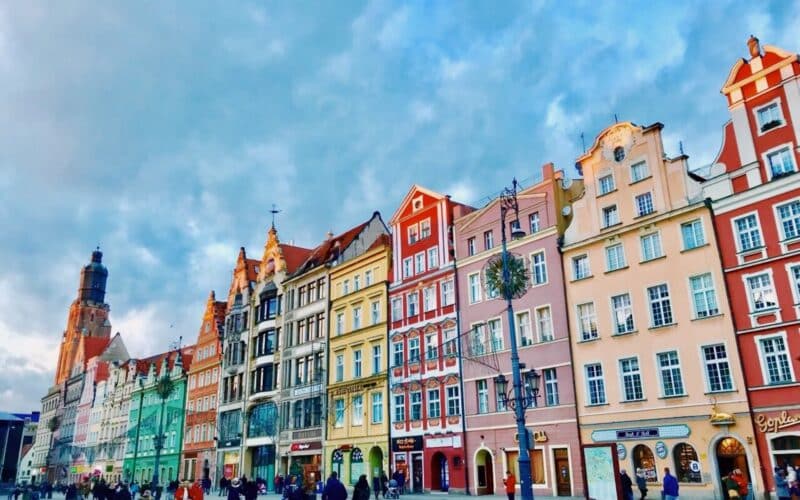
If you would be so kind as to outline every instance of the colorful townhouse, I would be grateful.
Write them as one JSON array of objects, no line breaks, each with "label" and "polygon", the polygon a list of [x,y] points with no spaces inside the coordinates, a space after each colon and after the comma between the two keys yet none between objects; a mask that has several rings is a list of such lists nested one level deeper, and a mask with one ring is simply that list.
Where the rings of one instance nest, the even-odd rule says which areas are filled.
[{"label": "colorful townhouse", "polygon": [[[506,217],[507,248],[512,257],[522,259],[527,269],[527,293],[512,301],[519,357],[525,372],[534,372],[540,381],[538,396],[526,412],[526,423],[534,438],[530,455],[534,495],[581,496],[584,490],[565,298],[558,239],[571,220],[570,199],[582,191],[582,181],[567,182],[562,171],[556,172],[552,164],[545,164],[537,183],[517,193],[518,214],[511,210]],[[519,443],[514,411],[509,400],[513,400],[509,327],[505,298],[486,283],[486,273],[496,271],[502,255],[501,236],[501,198],[496,198],[483,207],[455,220],[459,321],[462,334],[461,351],[466,427],[465,454],[470,480],[470,494],[504,494],[505,471],[511,470],[519,481]],[[525,236],[511,240],[511,230],[524,231]],[[505,377],[507,385],[496,383],[499,373]]]},{"label": "colorful townhouse", "polygon": [[800,65],[798,55],[769,45],[761,46],[755,37],[748,40],[749,58],[738,60],[732,67],[722,89],[732,118],[723,128],[722,148],[709,170],[697,172],[704,177],[704,196],[713,200],[714,226],[732,310],[737,343],[744,369],[745,383],[755,424],[755,437],[760,457],[762,481],[774,491],[773,467],[789,464],[800,468],[800,408],[797,404],[800,393],[800,336],[798,328],[800,321],[800,191],[798,172],[800,137]]},{"label": "colorful townhouse", "polygon": [[369,220],[332,241],[332,246],[340,250],[329,275],[330,285],[330,309],[327,376],[328,403],[325,456],[328,464],[327,473],[336,471],[345,484],[354,485],[363,473],[370,483],[383,472],[388,475],[389,433],[388,416],[385,403],[388,397],[386,343],[387,336],[388,278],[391,267],[391,239],[388,228],[376,211]]},{"label": "colorful townhouse", "polygon": [[[584,179],[584,194],[572,202],[573,220],[564,235],[562,250],[581,441],[584,446],[604,445],[614,448],[620,467],[631,473],[641,469],[652,491],[661,489],[664,467],[669,467],[680,483],[681,498],[721,498],[725,493],[722,478],[738,467],[758,492],[763,489],[758,472],[760,464],[752,442],[753,430],[710,211],[703,199],[699,181],[689,173],[686,155],[668,158],[663,148],[660,122],[643,128],[627,122],[615,124],[602,131],[576,164]],[[603,486],[589,481],[587,494],[600,498],[612,498]]]},{"label": "colorful townhouse", "polygon": [[85,475],[90,475],[94,473],[94,461],[96,454],[96,448],[97,441],[96,436],[92,435],[93,426],[92,417],[97,415],[96,408],[101,407],[105,396],[102,392],[98,395],[98,387],[105,387],[104,383],[108,376],[108,363],[100,360],[100,356],[95,356],[87,362],[85,382],[77,410],[75,436],[73,440],[74,456],[70,471],[79,478]]},{"label": "colorful townhouse", "polygon": [[194,480],[209,480],[216,485],[216,471],[217,403],[222,354],[221,340],[227,302],[216,300],[214,291],[211,291],[207,300],[198,336],[193,360],[188,370],[188,386],[187,390],[185,424],[180,474],[181,479]]},{"label": "colorful townhouse", "polygon": [[389,290],[390,312],[389,339],[391,435],[391,469],[405,474],[407,491],[465,492],[467,488],[467,459],[464,446],[464,425],[456,293],[455,252],[452,229],[454,219],[472,211],[471,207],[452,201],[449,197],[415,185],[409,191],[391,219],[392,239],[392,275]]}]

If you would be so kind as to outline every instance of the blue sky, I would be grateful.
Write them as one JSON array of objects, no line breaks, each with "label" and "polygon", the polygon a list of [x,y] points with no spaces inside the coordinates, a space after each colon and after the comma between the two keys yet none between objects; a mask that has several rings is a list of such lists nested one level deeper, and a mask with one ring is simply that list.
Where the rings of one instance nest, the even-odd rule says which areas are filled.
[{"label": "blue sky", "polygon": [[747,54],[745,41],[752,32],[764,42],[797,52],[800,14],[798,2],[717,1],[713,2],[576,2],[188,2],[178,5],[161,2],[7,2],[0,5],[0,364],[0,410],[35,410],[50,383],[69,304],[75,297],[79,270],[99,243],[110,271],[108,296],[114,331],[120,331],[134,357],[160,351],[179,335],[195,338],[209,289],[225,297],[239,245],[260,258],[273,202],[279,206],[278,229],[283,241],[314,247],[329,229],[339,233],[380,210],[387,220],[411,184],[418,183],[473,204],[501,189],[512,177],[529,178],[548,160],[571,173],[583,131],[587,144],[616,116],[641,124],[664,122],[665,149],[674,155],[681,140],[694,168],[713,160],[728,111],[719,90],[733,62]]}]

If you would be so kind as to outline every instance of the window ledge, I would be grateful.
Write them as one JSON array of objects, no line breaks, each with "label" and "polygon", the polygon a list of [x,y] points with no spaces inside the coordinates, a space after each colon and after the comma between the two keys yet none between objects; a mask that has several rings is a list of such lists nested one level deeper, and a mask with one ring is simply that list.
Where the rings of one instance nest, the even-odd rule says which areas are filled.
[{"label": "window ledge", "polygon": [[600,340],[600,336],[598,335],[599,336],[595,338],[585,339],[578,340],[577,343],[589,343],[594,342]]},{"label": "window ledge", "polygon": [[616,333],[611,335],[612,338],[616,338],[629,336],[638,333],[638,328],[637,330],[633,330],[628,332]]},{"label": "window ledge", "polygon": [[650,216],[658,214],[658,210],[653,209],[652,211],[642,214],[634,216],[633,219],[634,221],[646,218]]},{"label": "window ledge", "polygon": [[605,271],[604,274],[608,274],[628,269],[629,267],[630,266],[626,265],[617,268]]},{"label": "window ledge", "polygon": [[609,403],[607,402],[604,403],[588,404],[585,405],[585,407],[596,407],[609,406]]},{"label": "window ledge", "polygon": [[588,275],[580,278],[574,278],[569,282],[575,282],[584,281],[593,278],[593,275],[591,274]]},{"label": "window ledge", "polygon": [[612,224],[601,226],[600,230],[602,231],[600,232],[615,228],[622,225],[622,222],[620,221],[617,222]]},{"label": "window ledge", "polygon": [[709,247],[711,245],[708,243],[704,243],[700,245],[699,245],[689,248],[685,248],[680,251],[681,254],[685,253],[700,249],[705,247]]},{"label": "window ledge", "polygon": [[685,394],[680,394],[669,396],[659,396],[658,399],[660,400],[664,400],[675,399],[684,398],[688,397],[688,394],[684,393]]},{"label": "window ledge", "polygon": [[665,254],[649,259],[645,260],[641,260],[639,263],[641,266],[641,264],[645,264],[663,259],[667,258]]},{"label": "window ledge", "polygon": [[780,307],[775,306],[777,307],[772,307],[760,310],[754,311],[751,310],[748,315],[752,317],[757,316],[766,315],[778,313],[780,311]]},{"label": "window ledge", "polygon": [[712,391],[708,391],[704,392],[704,395],[708,396],[709,395],[714,395],[730,393],[735,393],[739,391],[735,389],[726,389],[724,390]]},{"label": "window ledge", "polygon": [[691,319],[692,322],[705,320],[709,319],[718,318],[724,316],[724,314],[720,312],[717,313],[701,317],[695,317]]},{"label": "window ledge", "polygon": [[637,403],[646,402],[647,400],[647,398],[638,398],[640,399],[622,400],[620,402],[621,404],[632,403]]},{"label": "window ledge", "polygon": [[789,244],[796,243],[800,242],[800,236],[798,236],[791,238],[787,238],[779,241],[780,244],[784,245]]},{"label": "window ledge", "polygon": [[614,188],[604,193],[599,193],[599,189],[596,198],[601,198],[609,195],[616,192],[617,190],[617,189],[615,186]]},{"label": "window ledge", "polygon": [[650,175],[648,175],[640,179],[633,181],[630,182],[629,185],[634,185],[642,182],[652,178],[652,174]]},{"label": "window ledge", "polygon": [[651,330],[658,330],[673,327],[678,325],[678,323],[676,322],[666,324],[657,326],[651,326],[647,329]]},{"label": "window ledge", "polygon": [[741,256],[743,257],[758,253],[760,253],[766,249],[766,245],[760,245],[762,246],[754,247],[745,250],[741,250],[737,252],[737,256]]}]

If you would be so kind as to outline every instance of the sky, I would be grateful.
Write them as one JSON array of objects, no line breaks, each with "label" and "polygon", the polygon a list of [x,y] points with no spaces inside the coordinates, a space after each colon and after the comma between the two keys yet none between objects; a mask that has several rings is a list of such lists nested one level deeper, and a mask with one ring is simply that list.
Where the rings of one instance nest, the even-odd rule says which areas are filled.
[{"label": "sky", "polygon": [[53,380],[59,344],[81,269],[99,244],[109,271],[107,301],[111,307],[112,332],[119,331],[134,358],[162,351],[178,338],[196,339],[209,290],[226,297],[239,246],[245,246],[250,257],[260,259],[274,203],[281,211],[275,221],[282,241],[310,247],[369,218],[378,209],[387,222],[411,185],[417,183],[478,207],[515,178],[531,179],[547,161],[574,177],[574,159],[582,152],[581,133],[587,144],[615,118],[643,125],[661,121],[667,154],[677,154],[681,141],[693,168],[711,163],[721,144],[721,127],[729,116],[720,89],[736,59],[746,56],[748,35],[795,52],[800,48],[800,3],[751,1],[669,2],[523,1],[315,2],[158,2],[11,1],[0,2],[0,364],[0,411],[35,411]]}]

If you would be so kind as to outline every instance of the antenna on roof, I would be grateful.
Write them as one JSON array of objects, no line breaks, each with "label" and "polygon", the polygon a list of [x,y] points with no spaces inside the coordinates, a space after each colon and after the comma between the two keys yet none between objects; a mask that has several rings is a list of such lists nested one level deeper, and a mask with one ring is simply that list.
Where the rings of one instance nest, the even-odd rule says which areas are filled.
[{"label": "antenna on roof", "polygon": [[618,123],[618,118],[616,113],[614,113],[614,116],[615,124]]},{"label": "antenna on roof", "polygon": [[581,132],[580,135],[581,142],[582,144],[582,148],[584,153],[586,152],[585,137],[583,132]]},{"label": "antenna on roof", "polygon": [[679,142],[679,151],[681,156],[685,155],[684,150],[683,144],[682,140],[680,141]]},{"label": "antenna on roof", "polygon": [[280,213],[281,211],[277,209],[276,203],[275,205],[273,202],[271,211],[270,212],[272,215],[272,228],[275,228],[275,218],[276,214]]}]

